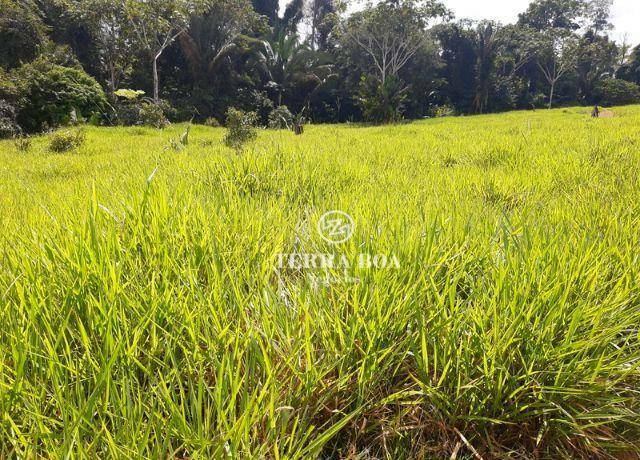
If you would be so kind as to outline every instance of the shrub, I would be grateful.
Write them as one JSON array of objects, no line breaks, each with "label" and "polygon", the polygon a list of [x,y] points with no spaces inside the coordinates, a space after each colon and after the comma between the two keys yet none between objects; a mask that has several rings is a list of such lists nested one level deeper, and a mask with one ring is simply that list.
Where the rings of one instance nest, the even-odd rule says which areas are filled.
[{"label": "shrub", "polygon": [[456,112],[455,113],[455,108],[450,105],[446,104],[442,105],[440,105],[435,107],[433,111],[434,118],[435,117],[445,117],[454,116]]},{"label": "shrub", "polygon": [[24,152],[28,151],[31,147],[31,139],[27,137],[17,137],[14,142],[15,148],[19,151]]},{"label": "shrub", "polygon": [[204,125],[210,127],[219,127],[221,126],[220,123],[217,118],[213,117],[209,117],[204,121]]},{"label": "shrub", "polygon": [[397,122],[402,119],[407,92],[407,88],[400,79],[392,77],[387,78],[384,83],[380,82],[376,77],[363,77],[360,83],[359,96],[359,104],[365,119],[370,122],[383,123]]},{"label": "shrub", "polygon": [[18,95],[18,91],[14,82],[4,70],[0,67],[0,139],[12,137],[20,133],[21,130],[17,123],[17,113],[16,104]]},{"label": "shrub", "polygon": [[22,66],[13,73],[20,93],[22,103],[19,110],[17,119],[20,126],[27,132],[35,132],[43,130],[47,126],[52,127],[68,124],[71,120],[71,115],[74,111],[78,119],[90,117],[94,112],[104,112],[107,102],[103,90],[97,82],[80,68],[66,67],[50,63],[41,58],[31,63]]},{"label": "shrub", "polygon": [[255,127],[257,116],[255,112],[246,112],[231,107],[227,112],[226,117],[227,132],[224,139],[225,145],[239,152],[243,149],[244,145],[257,137],[257,131]]},{"label": "shrub", "polygon": [[151,126],[159,129],[166,127],[169,123],[166,114],[172,110],[170,104],[164,100],[156,103],[149,99],[142,99],[145,91],[126,89],[120,89],[114,93],[119,99],[116,103],[115,107],[118,124],[125,126],[131,126],[140,125]]},{"label": "shrub", "polygon": [[256,123],[266,127],[269,121],[269,117],[274,108],[274,104],[265,92],[254,90],[241,89],[238,93],[236,104],[242,110],[256,113]]},{"label": "shrub", "polygon": [[147,126],[151,126],[160,129],[165,127],[170,123],[165,115],[165,105],[169,104],[147,102],[143,102],[140,106],[140,110],[139,114],[140,124]]},{"label": "shrub", "polygon": [[640,102],[640,87],[635,83],[624,80],[608,78],[601,81],[595,88],[594,93],[595,102],[606,106],[632,104],[635,103]]},{"label": "shrub", "polygon": [[21,130],[16,121],[16,111],[14,106],[4,99],[0,99],[0,139],[8,138],[13,137],[19,134]]},{"label": "shrub", "polygon": [[274,129],[290,129],[293,123],[293,116],[286,105],[282,105],[277,107],[271,112],[269,116],[268,123],[269,128]]},{"label": "shrub", "polygon": [[76,130],[74,131],[62,131],[54,133],[51,137],[49,149],[54,152],[65,152],[83,145],[86,137],[84,131],[80,130]]}]

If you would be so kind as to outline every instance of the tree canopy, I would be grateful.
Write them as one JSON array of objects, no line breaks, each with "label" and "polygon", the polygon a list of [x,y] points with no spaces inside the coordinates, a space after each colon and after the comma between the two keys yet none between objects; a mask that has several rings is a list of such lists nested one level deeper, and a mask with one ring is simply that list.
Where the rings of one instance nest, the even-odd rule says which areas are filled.
[{"label": "tree canopy", "polygon": [[[533,0],[514,24],[456,19],[444,3],[436,0],[382,0],[351,9],[340,0],[291,0],[280,10],[278,2],[259,0],[0,0],[0,38],[6,46],[0,48],[1,85],[16,87],[20,69],[44,55],[55,56],[55,64],[81,70],[100,84],[110,101],[105,107],[123,105],[118,89],[141,91],[171,119],[222,119],[230,107],[256,112],[266,125],[271,110],[286,105],[291,112],[316,122],[359,120],[382,122],[447,113],[478,113],[576,103],[591,104],[601,100],[634,100],[618,97],[621,90],[636,95],[635,87],[610,82],[617,79],[640,85],[640,47],[632,49],[609,38],[611,0]],[[20,112],[20,96],[3,100]],[[617,97],[603,98],[602,91],[616,91]],[[103,119],[113,123],[118,115],[104,115]]]}]

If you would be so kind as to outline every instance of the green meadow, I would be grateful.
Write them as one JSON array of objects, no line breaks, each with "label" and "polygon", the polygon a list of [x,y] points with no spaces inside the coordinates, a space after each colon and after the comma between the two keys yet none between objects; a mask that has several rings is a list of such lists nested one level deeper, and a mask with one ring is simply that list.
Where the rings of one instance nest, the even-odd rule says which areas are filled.
[{"label": "green meadow", "polygon": [[[174,125],[166,129],[85,127],[86,143],[64,154],[48,150],[50,135],[33,137],[28,150],[9,140],[0,143],[0,458],[388,458],[625,458],[640,449],[640,106],[613,108],[614,118],[591,119],[588,108],[528,111],[484,116],[433,119],[391,126],[309,125],[300,137],[288,131],[265,130],[239,154],[222,145],[225,129],[192,126],[185,148],[173,148],[188,125]],[[333,254],[351,261],[365,254],[397,258],[398,265],[321,267],[278,263],[281,254]],[[349,213],[355,225],[352,237],[339,245],[325,241],[317,230],[318,219],[330,209]]]}]

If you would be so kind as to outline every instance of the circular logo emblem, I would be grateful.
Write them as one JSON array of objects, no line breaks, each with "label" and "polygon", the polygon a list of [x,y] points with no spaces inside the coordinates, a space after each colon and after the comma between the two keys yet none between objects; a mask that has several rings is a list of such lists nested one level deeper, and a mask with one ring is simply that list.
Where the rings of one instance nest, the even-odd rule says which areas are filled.
[{"label": "circular logo emblem", "polygon": [[320,236],[326,241],[333,244],[338,244],[346,242],[353,234],[355,228],[355,224],[353,218],[345,212],[335,210],[324,213],[320,218],[317,224],[317,229]]}]

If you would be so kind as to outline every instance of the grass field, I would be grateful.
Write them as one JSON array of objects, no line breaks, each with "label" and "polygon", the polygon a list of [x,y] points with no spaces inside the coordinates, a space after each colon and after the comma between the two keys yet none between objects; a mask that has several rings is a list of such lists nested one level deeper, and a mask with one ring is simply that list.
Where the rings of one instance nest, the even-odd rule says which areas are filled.
[{"label": "grass field", "polygon": [[[166,147],[186,129],[183,124],[161,131],[144,128],[86,128],[86,145],[63,155],[47,151],[48,136],[34,138],[30,151],[18,151],[12,141],[0,141],[0,457],[235,458],[595,458],[609,454],[630,459],[640,448],[640,259],[640,106],[614,109],[614,118],[592,119],[584,108],[430,120],[390,127],[308,126],[301,137],[286,131],[264,131],[240,156],[220,144],[225,130],[194,126],[188,147],[178,152]],[[339,267],[329,283],[319,282],[315,267],[282,267],[276,262],[280,254],[331,253],[352,259],[363,253],[396,256],[400,267],[351,267],[348,279]],[[317,220],[328,210],[346,211],[355,221],[354,237],[338,246],[325,242],[316,231]]]}]

